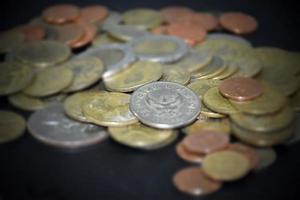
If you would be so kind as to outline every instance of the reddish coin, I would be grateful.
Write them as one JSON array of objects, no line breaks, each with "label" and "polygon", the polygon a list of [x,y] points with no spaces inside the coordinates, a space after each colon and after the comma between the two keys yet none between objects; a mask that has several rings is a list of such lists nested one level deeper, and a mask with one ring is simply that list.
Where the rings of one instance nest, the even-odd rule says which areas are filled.
[{"label": "reddish coin", "polygon": [[187,150],[194,153],[202,154],[206,154],[219,150],[223,149],[228,146],[229,142],[229,136],[225,133],[209,130],[204,130],[200,132],[199,133],[191,134],[185,137],[182,143]]},{"label": "reddish coin", "polygon": [[227,148],[229,150],[235,151],[244,155],[249,159],[251,167],[251,169],[253,169],[257,167],[259,163],[259,157],[256,151],[256,150],[249,146],[241,143],[232,143],[234,144],[230,144]]},{"label": "reddish coin", "polygon": [[193,19],[191,20],[194,24],[198,24],[203,27],[208,31],[215,30],[219,27],[219,22],[217,18],[213,15],[208,13],[194,13],[193,15]]},{"label": "reddish coin", "polygon": [[75,24],[68,24],[59,26],[55,28],[57,33],[57,35],[56,40],[69,46],[71,46],[78,41],[79,41],[84,34],[84,30],[82,26],[74,23]]},{"label": "reddish coin", "polygon": [[88,44],[92,42],[92,41],[95,37],[97,32],[97,27],[96,29],[95,25],[85,22],[81,21],[83,22],[79,22],[79,26],[80,24],[83,28],[85,33],[83,35],[78,41],[71,45],[71,48],[76,49],[76,48],[80,48],[87,45]]},{"label": "reddish coin", "polygon": [[226,80],[222,82],[219,86],[219,90],[222,95],[228,98],[239,101],[244,101],[253,99],[263,94],[263,86],[260,82],[256,80],[251,78],[241,77],[235,77]]},{"label": "reddish coin", "polygon": [[186,7],[176,6],[171,6],[169,7],[163,8],[161,11],[162,15],[164,16],[166,21],[170,23],[175,22],[181,21],[181,19],[186,17],[188,15],[194,12],[190,9]]},{"label": "reddish coin", "polygon": [[52,6],[44,10],[42,14],[43,19],[49,23],[60,24],[61,24],[74,21],[80,16],[80,13],[79,8],[73,5],[67,4],[62,4],[58,5]]},{"label": "reddish coin", "polygon": [[201,163],[204,157],[204,155],[203,154],[193,153],[188,151],[180,141],[179,145],[178,143],[176,147],[176,152],[179,157],[186,161],[199,164]]},{"label": "reddish coin", "polygon": [[237,12],[233,12],[231,13],[225,13],[221,15],[220,19],[220,23],[222,27],[228,30],[237,34],[245,34],[250,33],[256,30],[258,26],[258,24],[255,18],[249,15],[242,13]]},{"label": "reddish coin", "polygon": [[167,34],[167,26],[165,25],[160,25],[162,26],[158,26],[154,28],[151,30],[152,34],[159,35],[163,35]]},{"label": "reddish coin", "polygon": [[109,13],[107,8],[103,6],[99,5],[93,5],[91,6],[85,7],[81,9],[81,15],[80,17],[84,20],[90,23],[98,23],[103,21],[108,15],[108,13]]},{"label": "reddish coin", "polygon": [[25,37],[25,40],[28,42],[40,41],[41,40],[45,37],[46,33],[44,28],[40,26],[36,25],[22,25],[24,26],[17,27],[17,30],[23,33]]},{"label": "reddish coin", "polygon": [[206,176],[200,167],[188,167],[179,171],[174,175],[173,179],[173,183],[178,190],[185,193],[192,195],[198,196],[212,193],[216,191],[221,188],[222,184],[221,182],[214,180],[211,179]]}]

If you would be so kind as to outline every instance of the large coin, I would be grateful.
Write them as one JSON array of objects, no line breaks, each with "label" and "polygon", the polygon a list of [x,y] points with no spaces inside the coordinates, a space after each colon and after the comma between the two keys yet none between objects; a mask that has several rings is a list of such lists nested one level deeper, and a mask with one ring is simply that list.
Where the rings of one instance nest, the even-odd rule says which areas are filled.
[{"label": "large coin", "polygon": [[90,124],[81,123],[68,118],[64,115],[63,108],[61,104],[54,104],[44,109],[40,110],[36,112],[31,115],[28,121],[28,129],[32,136],[43,143],[53,146],[57,147],[70,148],[75,148],[82,147],[98,143],[104,140],[108,135],[103,127],[97,126]]},{"label": "large coin", "polygon": [[21,33],[17,31],[5,31],[7,32],[2,32],[0,35],[0,53],[6,53],[11,51],[18,47],[24,42],[25,36]]},{"label": "large coin", "polygon": [[176,83],[168,82],[155,82],[143,86],[136,90],[133,94],[130,100],[130,109],[139,120],[145,124],[153,127],[167,129],[173,128],[177,128],[188,124],[192,122],[196,119],[200,112],[200,101],[198,96],[193,92],[189,89],[183,86]]}]

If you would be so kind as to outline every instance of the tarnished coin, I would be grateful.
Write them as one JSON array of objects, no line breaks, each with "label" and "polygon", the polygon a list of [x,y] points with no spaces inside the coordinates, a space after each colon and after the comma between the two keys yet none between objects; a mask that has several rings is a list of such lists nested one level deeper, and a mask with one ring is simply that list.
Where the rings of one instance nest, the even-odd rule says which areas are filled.
[{"label": "tarnished coin", "polygon": [[185,70],[182,68],[176,66],[170,65],[163,65],[163,75],[161,79],[161,81],[165,81],[178,83],[182,85],[185,85],[189,83],[191,75],[190,74],[187,70]]},{"label": "tarnished coin", "polygon": [[57,147],[66,148],[76,148],[83,147],[91,145],[98,143],[109,137],[104,127],[97,126],[90,124],[81,123],[68,118],[64,115],[63,106],[60,104],[54,104],[44,109],[37,111],[30,116],[27,126],[29,131],[34,138],[45,144]]},{"label": "tarnished coin", "polygon": [[197,196],[208,194],[215,192],[221,188],[222,184],[222,183],[211,179],[207,177],[205,173],[198,167],[189,167],[183,169],[176,173],[174,177],[173,178],[173,183],[178,190],[185,193],[192,195]]},{"label": "tarnished coin", "polygon": [[41,99],[29,96],[26,95],[20,92],[21,93],[14,94],[8,97],[9,103],[16,107],[24,110],[31,111],[38,110],[43,108],[46,107],[46,103],[41,100]]},{"label": "tarnished coin", "polygon": [[219,26],[218,18],[214,15],[210,13],[204,12],[194,12],[196,13],[192,13],[191,17],[189,18],[191,18],[189,23],[193,23],[204,28],[208,31],[216,30]]},{"label": "tarnished coin", "polygon": [[248,50],[250,51],[246,51],[246,53],[236,58],[231,59],[230,61],[235,64],[239,66],[239,71],[235,74],[236,76],[247,77],[253,77],[260,73],[261,72],[263,68],[263,64],[260,59],[255,56],[253,52],[254,51]]},{"label": "tarnished coin", "polygon": [[21,64],[16,62],[2,62],[4,63],[0,63],[0,96],[2,95],[6,95],[18,92],[26,87],[31,83],[33,76],[33,70],[29,67],[26,65]]},{"label": "tarnished coin", "polygon": [[128,94],[112,92],[105,93],[100,93],[92,98],[88,98],[82,105],[82,109],[85,116],[89,121],[94,123],[98,125],[107,126],[123,126],[133,124],[138,121],[132,113],[130,112],[129,107],[130,95]]},{"label": "tarnished coin", "polygon": [[201,108],[199,97],[193,92],[189,89],[183,86],[176,83],[168,82],[156,82],[145,85],[136,90],[132,95],[130,101],[130,109],[133,113],[139,120],[145,124],[153,127],[165,129],[176,128],[186,125],[192,122],[196,119],[200,112],[200,106]]},{"label": "tarnished coin", "polygon": [[15,55],[16,59],[20,61],[35,67],[46,67],[50,66],[55,65],[64,61],[70,57],[71,53],[70,48],[65,45],[58,42],[44,40],[46,41],[42,41],[30,43],[23,45],[18,49],[16,50]]},{"label": "tarnished coin", "polygon": [[226,134],[230,134],[231,130],[230,125],[230,121],[227,119],[212,119],[208,118],[210,119],[199,119],[197,120],[192,124],[188,126],[183,129],[183,132],[187,134],[195,134],[204,131],[208,130],[213,131],[222,132]]},{"label": "tarnished coin", "polygon": [[247,40],[242,37],[235,35],[228,34],[224,33],[210,33],[212,34],[208,34],[206,38],[206,42],[208,40],[218,40],[222,42],[223,40],[224,42],[224,40],[229,42],[229,41],[234,43],[237,42],[235,43],[240,43],[242,45],[249,46],[247,47],[252,47],[252,44]]},{"label": "tarnished coin", "polygon": [[73,73],[70,69],[62,67],[56,67],[54,68],[47,68],[43,70],[38,72],[34,78],[32,83],[28,87],[23,90],[24,93],[30,96],[41,97],[52,95],[61,91],[66,88],[72,83],[73,77]]},{"label": "tarnished coin", "polygon": [[193,10],[189,9],[191,8],[180,6],[169,6],[160,10],[160,11],[163,15],[166,21],[170,23],[173,22],[177,22],[179,21],[186,16],[191,14],[192,12],[193,14]]},{"label": "tarnished coin", "polygon": [[129,41],[133,39],[135,39],[139,37],[144,37],[142,36],[150,35],[147,31],[136,28],[138,27],[127,25],[117,25],[113,26],[110,26],[107,30],[108,33],[113,37],[119,40],[124,41]]},{"label": "tarnished coin", "polygon": [[50,7],[44,10],[42,14],[43,19],[49,23],[59,24],[63,24],[69,22],[75,21],[80,15],[80,11],[79,8],[74,5],[68,4],[59,4]]},{"label": "tarnished coin", "polygon": [[0,53],[5,53],[9,52],[22,45],[25,39],[25,35],[20,32],[16,31],[7,31],[5,32],[1,32],[0,35]]},{"label": "tarnished coin", "polygon": [[240,153],[230,150],[222,150],[224,151],[220,151],[207,155],[204,159],[202,163],[203,171],[210,177],[216,180],[225,181],[233,181],[239,179],[243,177],[250,171],[251,167],[251,166],[250,162],[246,156]]},{"label": "tarnished coin", "polygon": [[113,37],[106,33],[102,33],[104,34],[97,35],[92,42],[92,46],[95,47],[99,47],[99,46],[111,44],[116,43],[121,43],[123,42]]},{"label": "tarnished coin", "polygon": [[274,149],[270,148],[258,148],[260,149],[256,149],[256,151],[259,157],[259,162],[256,168],[254,169],[257,171],[259,171],[266,168],[270,166],[276,161],[277,155]]},{"label": "tarnished coin", "polygon": [[38,25],[23,25],[18,27],[17,26],[16,30],[24,34],[25,38],[25,41],[28,42],[40,41],[41,40],[46,36],[46,31],[42,26]]},{"label": "tarnished coin", "polygon": [[138,59],[143,60],[148,60],[156,62],[165,63],[174,62],[178,60],[184,56],[187,52],[187,46],[184,42],[184,41],[178,38],[170,36],[154,35],[149,35],[132,40],[130,43],[131,46],[135,55],[136,55]]},{"label": "tarnished coin", "polygon": [[104,21],[101,28],[106,31],[107,30],[112,26],[119,25],[121,23],[122,19],[122,15],[119,13],[114,11],[110,11],[109,14],[109,15]]},{"label": "tarnished coin", "polygon": [[105,6],[99,5],[92,5],[80,9],[80,18],[88,22],[89,23],[99,23],[103,22],[104,19],[109,15],[109,11],[108,10]]},{"label": "tarnished coin", "polygon": [[130,92],[135,90],[139,87],[148,83],[156,81],[162,76],[162,67],[159,63],[147,61],[137,61],[131,65],[126,69],[108,78],[104,81],[106,88],[111,91],[126,92]]},{"label": "tarnished coin", "polygon": [[[162,130],[149,127],[146,126],[139,123],[136,123],[128,126],[118,127],[109,127],[108,129],[110,137],[117,142],[124,145],[135,148],[139,149],[148,150],[153,150],[159,148],[160,148],[169,144],[176,139],[177,135],[176,131],[170,130]],[[172,138],[172,140],[171,141],[168,139]],[[176,137],[173,136],[175,135]]]},{"label": "tarnished coin", "polygon": [[191,83],[187,86],[189,88],[194,92],[202,99],[204,95],[210,88],[218,86],[221,82],[222,81],[217,80],[207,79],[203,79],[201,80],[197,80]]},{"label": "tarnished coin", "polygon": [[26,123],[25,119],[21,116],[13,112],[7,111],[0,111],[0,144],[12,141],[20,137],[24,132],[26,128]]},{"label": "tarnished coin", "polygon": [[101,60],[95,57],[89,56],[91,57],[86,56],[88,57],[83,57],[75,58],[63,64],[61,67],[70,69],[73,72],[74,76],[73,80],[70,86],[68,86],[65,90],[64,88],[64,92],[72,92],[80,90],[87,88],[95,83],[100,79],[101,79],[104,68]]},{"label": "tarnished coin", "polygon": [[182,142],[180,142],[180,143],[176,145],[176,154],[182,159],[188,162],[194,163],[196,164],[200,164],[202,162],[205,155],[203,154],[195,153],[188,150],[184,146]]}]

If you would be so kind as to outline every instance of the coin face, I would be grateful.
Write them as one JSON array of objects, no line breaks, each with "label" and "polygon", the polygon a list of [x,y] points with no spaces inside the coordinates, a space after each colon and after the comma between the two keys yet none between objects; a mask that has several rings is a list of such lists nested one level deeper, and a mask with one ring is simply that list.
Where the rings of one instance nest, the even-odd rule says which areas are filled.
[{"label": "coin face", "polygon": [[187,86],[189,88],[194,92],[202,99],[204,95],[210,88],[218,86],[221,82],[222,81],[217,80],[207,79],[203,79],[201,80],[197,80],[191,83]]},{"label": "coin face", "polygon": [[104,45],[116,43],[121,43],[123,42],[113,37],[106,33],[104,33],[99,35],[98,35],[93,39],[92,44],[93,47],[98,47]]},{"label": "coin face", "polygon": [[175,128],[183,126],[188,124],[192,122],[196,119],[200,112],[200,104],[199,97],[193,92],[189,89],[181,85],[175,83],[167,82],[155,82],[143,86],[136,90],[132,95],[130,101],[130,109],[139,120],[145,124],[153,127],[165,129]]},{"label": "coin face", "polygon": [[242,37],[235,35],[228,34],[224,33],[212,33],[207,35],[206,40],[214,40],[225,41],[223,40],[230,42],[228,41],[235,43],[240,43],[242,45],[249,46],[247,47],[252,47],[252,44],[247,40]]},{"label": "coin face", "polygon": [[71,46],[82,38],[84,34],[84,30],[83,27],[78,24],[72,23],[73,24],[68,24],[55,27],[55,29],[57,33],[56,40],[69,46]]},{"label": "coin face", "polygon": [[200,164],[202,162],[205,155],[203,154],[195,153],[190,151],[185,147],[184,146],[182,142],[180,142],[180,143],[176,145],[176,154],[182,159],[188,162]]},{"label": "coin face", "polygon": [[59,4],[50,7],[44,10],[42,14],[43,19],[49,23],[59,24],[63,24],[65,23],[74,21],[79,17],[80,13],[80,12],[79,8],[73,5],[69,4]]},{"label": "coin face", "polygon": [[21,116],[13,112],[7,111],[0,111],[0,144],[12,141],[20,137],[24,132],[26,128],[26,124],[25,119]]},{"label": "coin face", "polygon": [[100,23],[109,15],[109,11],[108,10],[105,6],[99,5],[93,5],[85,7],[81,9],[80,10],[80,18],[90,23]]},{"label": "coin face", "polygon": [[16,31],[5,31],[7,32],[2,32],[0,35],[0,53],[6,53],[11,51],[17,47],[21,46],[23,43],[25,39],[25,35],[20,32]]},{"label": "coin face", "polygon": [[191,77],[190,73],[186,70],[182,68],[176,66],[170,65],[164,65],[163,68],[163,75],[161,79],[161,81],[165,81],[179,83],[177,84],[185,85],[189,83]]}]

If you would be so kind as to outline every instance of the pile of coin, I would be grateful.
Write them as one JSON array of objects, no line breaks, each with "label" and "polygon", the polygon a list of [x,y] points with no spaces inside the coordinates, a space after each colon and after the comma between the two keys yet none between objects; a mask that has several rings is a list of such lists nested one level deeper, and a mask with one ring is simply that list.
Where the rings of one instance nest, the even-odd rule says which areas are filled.
[{"label": "pile of coin", "polygon": [[[225,33],[224,30],[238,34],[247,34],[256,30],[258,23],[252,16],[240,12],[221,13],[199,12],[183,7],[174,6],[157,10],[139,8],[127,11],[122,14],[112,11],[101,5],[96,5],[80,8],[74,5],[63,4],[50,7],[42,12],[41,16],[31,20],[28,24],[19,26],[0,34],[0,53],[4,53],[5,61],[0,64],[0,95],[8,96],[8,100],[13,106],[26,111],[34,111],[27,121],[27,129],[34,138],[45,144],[57,147],[72,149],[100,143],[109,137],[117,143],[140,150],[155,150],[174,143],[181,133],[187,134],[175,147],[179,159],[200,165],[186,168],[175,174],[173,181],[178,190],[193,195],[209,194],[221,188],[223,182],[233,181],[241,178],[253,171],[258,171],[271,165],[276,160],[276,152],[270,147],[282,144],[291,144],[300,140],[300,136],[295,134],[295,111],[299,111],[300,83],[300,54],[273,47],[253,47],[251,43],[242,37]],[[19,138],[25,130],[26,124],[22,116],[9,111],[0,111],[0,143],[8,142]]]}]

